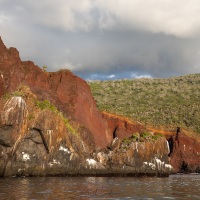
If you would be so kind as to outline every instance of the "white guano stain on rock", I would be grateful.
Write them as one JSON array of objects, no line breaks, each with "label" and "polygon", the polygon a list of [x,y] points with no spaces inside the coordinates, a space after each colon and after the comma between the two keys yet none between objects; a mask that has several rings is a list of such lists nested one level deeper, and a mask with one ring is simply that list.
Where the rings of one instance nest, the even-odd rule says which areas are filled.
[{"label": "white guano stain on rock", "polygon": [[148,167],[150,167],[152,170],[156,170],[156,165],[154,163],[148,162],[144,162],[143,164]]},{"label": "white guano stain on rock", "polygon": [[30,155],[26,153],[22,152],[22,160],[26,162],[26,161],[30,160]]},{"label": "white guano stain on rock", "polygon": [[166,140],[166,142],[168,153],[169,155],[170,151],[169,142]]},{"label": "white guano stain on rock", "polygon": [[146,167],[149,168],[150,168],[155,171],[164,171],[169,172],[173,170],[173,167],[169,164],[167,164],[159,159],[160,158],[155,157],[152,161],[153,162],[143,162],[143,165],[146,169]]},{"label": "white guano stain on rock", "polygon": [[151,168],[151,169],[155,170],[156,169],[156,165],[153,163],[149,163],[149,165]]},{"label": "white guano stain on rock", "polygon": [[87,169],[89,164],[89,168],[92,169],[105,169],[105,166],[99,162],[96,161],[96,160],[90,158],[86,159],[87,164],[86,167]]},{"label": "white guano stain on rock", "polygon": [[161,170],[165,163],[163,162],[159,159],[155,157],[155,161],[157,169],[160,170]]},{"label": "white guano stain on rock", "polygon": [[70,157],[70,161],[72,161],[74,157],[74,153],[71,153]]},{"label": "white guano stain on rock", "polygon": [[174,168],[169,164],[165,164],[165,168],[169,169],[170,171]]},{"label": "white guano stain on rock", "polygon": [[87,162],[89,166],[93,166],[92,167],[96,165],[97,163],[98,162],[93,159],[86,159]]},{"label": "white guano stain on rock", "polygon": [[71,154],[71,151],[67,148],[62,147],[64,146],[60,146],[59,151],[63,151],[69,154]]},{"label": "white guano stain on rock", "polygon": [[8,100],[4,106],[3,111],[1,116],[2,120],[3,123],[6,124],[12,125],[15,124],[21,125],[25,123],[28,113],[28,112],[25,101],[24,100],[22,97],[20,97],[16,96],[18,97],[13,97],[9,100]]},{"label": "white guano stain on rock", "polygon": [[135,143],[136,147],[136,151],[138,152],[138,143],[137,142]]},{"label": "white guano stain on rock", "polygon": [[160,172],[162,170],[167,171],[165,170],[171,171],[173,169],[171,165],[169,164],[165,164],[167,163],[163,162],[159,159],[155,157],[155,161],[156,167]]},{"label": "white guano stain on rock", "polygon": [[81,141],[81,142],[83,149],[84,152],[87,152],[87,148],[85,146],[84,141]]},{"label": "white guano stain on rock", "polygon": [[100,163],[103,163],[103,153],[102,152],[98,152],[97,154],[97,158]]},{"label": "white guano stain on rock", "polygon": [[138,142],[133,142],[131,143],[131,147],[134,151],[135,149],[137,153],[139,151],[138,147],[141,146]]},{"label": "white guano stain on rock", "polygon": [[112,145],[116,145],[114,144],[119,140],[118,137],[115,137],[112,142]]},{"label": "white guano stain on rock", "polygon": [[60,165],[60,162],[55,160],[54,158],[53,161],[47,164],[51,166],[50,167],[54,165]]}]

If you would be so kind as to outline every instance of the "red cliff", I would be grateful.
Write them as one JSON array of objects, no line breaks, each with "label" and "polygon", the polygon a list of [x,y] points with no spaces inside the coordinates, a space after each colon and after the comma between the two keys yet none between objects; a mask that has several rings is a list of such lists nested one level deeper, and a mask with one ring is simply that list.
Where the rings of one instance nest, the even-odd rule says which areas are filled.
[{"label": "red cliff", "polygon": [[100,147],[104,147],[110,142],[106,136],[106,126],[105,122],[97,108],[89,87],[86,82],[73,74],[69,71],[65,70],[53,73],[48,73],[43,71],[31,61],[21,62],[18,51],[14,48],[7,49],[0,38],[0,97],[4,94],[8,92],[12,92],[16,90],[19,85],[22,84],[29,86],[32,92],[41,100],[48,99],[60,110],[68,117],[82,125],[88,129],[94,136],[96,145]]},{"label": "red cliff", "polygon": [[168,140],[170,145],[170,151],[171,149],[170,156],[170,162],[173,167],[175,172],[189,172],[187,173],[196,172],[200,173],[200,142],[196,140],[198,139],[191,138],[186,135],[185,134],[180,132],[178,135],[179,136],[173,136]]},{"label": "red cliff", "polygon": [[109,140],[111,141],[116,137],[120,139],[127,138],[128,138],[132,135],[136,133],[137,133],[141,132],[142,128],[143,130],[144,128],[145,127],[138,123],[134,123],[130,120],[127,118],[118,115],[110,114],[112,113],[102,112],[102,115],[105,120],[106,120],[108,136]]}]

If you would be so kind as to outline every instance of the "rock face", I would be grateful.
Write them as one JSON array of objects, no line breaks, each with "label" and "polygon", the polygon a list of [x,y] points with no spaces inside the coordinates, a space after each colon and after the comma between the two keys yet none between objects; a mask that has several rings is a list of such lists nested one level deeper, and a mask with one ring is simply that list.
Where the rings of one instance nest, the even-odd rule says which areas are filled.
[{"label": "rock face", "polygon": [[5,104],[4,109],[1,115],[1,122],[2,126],[0,128],[0,144],[4,146],[10,147],[13,146],[18,139],[25,134],[26,128],[27,122],[26,124],[27,116],[27,110],[25,102],[21,97],[16,97],[11,99]]},{"label": "rock face", "polygon": [[131,135],[140,132],[145,127],[140,124],[135,124],[128,119],[123,117],[117,116],[116,115],[104,112],[102,114],[103,117],[106,121],[107,127],[108,137],[110,141],[117,137],[120,139],[127,138],[131,136]]},{"label": "rock face", "polygon": [[31,109],[26,109],[34,103],[30,99],[30,92],[28,97],[26,97],[26,101],[21,97],[13,97],[6,102],[1,112],[0,129],[0,176],[34,176],[57,175],[145,175],[154,175],[167,176],[172,170],[168,157],[169,149],[167,141],[163,137],[155,141],[133,142],[127,145],[123,143],[120,139],[115,138],[108,149],[96,150],[93,134],[89,134],[82,126],[74,133],[68,129],[62,115],[48,109],[39,110],[36,106]]},{"label": "rock face", "polygon": [[178,136],[174,136],[170,138],[169,137],[169,142],[171,151],[170,158],[171,159],[170,162],[174,169],[174,172],[189,172],[187,173],[195,172],[199,173],[200,171],[200,142],[199,142],[195,139],[191,138],[186,135],[182,133],[179,133]]},{"label": "rock face", "polygon": [[63,111],[66,115],[87,128],[88,132],[92,132],[94,136],[96,145],[100,147],[104,147],[110,142],[107,137],[106,132],[106,126],[105,121],[97,109],[95,102],[91,94],[89,87],[85,81],[74,75],[70,71],[66,70],[54,73],[47,73],[42,71],[39,67],[35,66],[33,62],[29,61],[23,62],[20,59],[18,51],[14,48],[7,49],[0,38],[0,98],[4,93],[15,91],[20,84],[24,84],[29,86],[32,92],[41,100],[47,99],[55,105],[58,109]]}]

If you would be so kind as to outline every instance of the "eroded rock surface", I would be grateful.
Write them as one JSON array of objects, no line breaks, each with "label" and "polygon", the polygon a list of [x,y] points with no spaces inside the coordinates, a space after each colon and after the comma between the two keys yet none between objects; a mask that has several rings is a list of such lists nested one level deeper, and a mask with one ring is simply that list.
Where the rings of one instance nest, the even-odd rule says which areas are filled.
[{"label": "eroded rock surface", "polygon": [[70,131],[67,127],[61,115],[48,109],[40,110],[35,107],[30,109],[32,102],[27,96],[28,106],[22,97],[13,97],[6,102],[4,108],[1,113],[0,132],[0,176],[34,176],[57,175],[133,175],[160,175],[165,176],[172,172],[172,168],[169,164],[168,153],[168,144],[165,138],[161,138],[156,141],[133,142],[128,145],[116,137],[111,143],[109,148],[103,149],[96,148],[94,138],[92,134],[82,127],[78,127],[75,133]]},{"label": "eroded rock surface", "polygon": [[14,48],[7,49],[0,38],[0,97],[4,94],[8,92],[13,92],[18,88],[20,84],[28,85],[33,93],[41,100],[48,99],[52,103],[68,117],[73,119],[78,123],[84,126],[88,131],[88,132],[92,132],[95,140],[95,144],[100,147],[104,147],[110,142],[106,135],[106,126],[105,121],[102,117],[100,113],[97,109],[96,104],[93,98],[89,87],[86,82],[73,74],[68,70],[64,70],[57,72],[49,73],[42,71],[39,67],[35,66],[33,62],[29,61],[21,62],[18,51]]},{"label": "eroded rock surface", "polygon": [[195,139],[191,138],[186,135],[182,133],[179,133],[178,136],[174,136],[170,138],[169,139],[171,148],[171,152],[170,157],[171,161],[170,162],[173,167],[175,172],[189,172],[187,173],[195,172],[199,173],[200,171],[200,142]]},{"label": "eroded rock surface", "polygon": [[107,138],[111,141],[116,137],[120,138],[121,139],[130,137],[131,135],[140,132],[143,128],[144,130],[144,126],[140,125],[142,124],[136,123],[134,124],[133,122],[126,118],[122,117],[112,114],[105,112],[104,113],[103,111],[102,116],[105,120],[107,125]]}]

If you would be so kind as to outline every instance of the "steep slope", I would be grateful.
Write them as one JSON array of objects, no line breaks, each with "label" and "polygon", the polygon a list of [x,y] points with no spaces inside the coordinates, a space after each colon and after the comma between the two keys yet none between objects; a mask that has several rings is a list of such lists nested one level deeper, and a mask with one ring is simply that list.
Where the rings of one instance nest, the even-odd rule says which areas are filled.
[{"label": "steep slope", "polygon": [[169,138],[170,150],[171,148],[170,157],[170,162],[173,167],[175,172],[185,172],[189,173],[194,172],[200,173],[200,143],[197,139],[189,137],[186,135],[182,133],[180,133],[176,136],[173,136]]},{"label": "steep slope", "polygon": [[92,96],[89,88],[85,81],[74,75],[69,71],[63,71],[55,73],[47,73],[42,71],[39,67],[35,66],[33,62],[29,61],[23,62],[20,59],[18,51],[14,48],[7,49],[3,43],[1,39],[0,40],[0,97],[4,94],[8,92],[14,92],[20,84],[29,86],[32,92],[37,96],[39,100],[43,100],[48,99],[52,103],[68,117],[82,125],[88,129],[94,136],[96,145],[100,147],[105,147],[109,142],[106,135],[106,125],[104,120],[101,115],[97,109],[95,102]]}]

